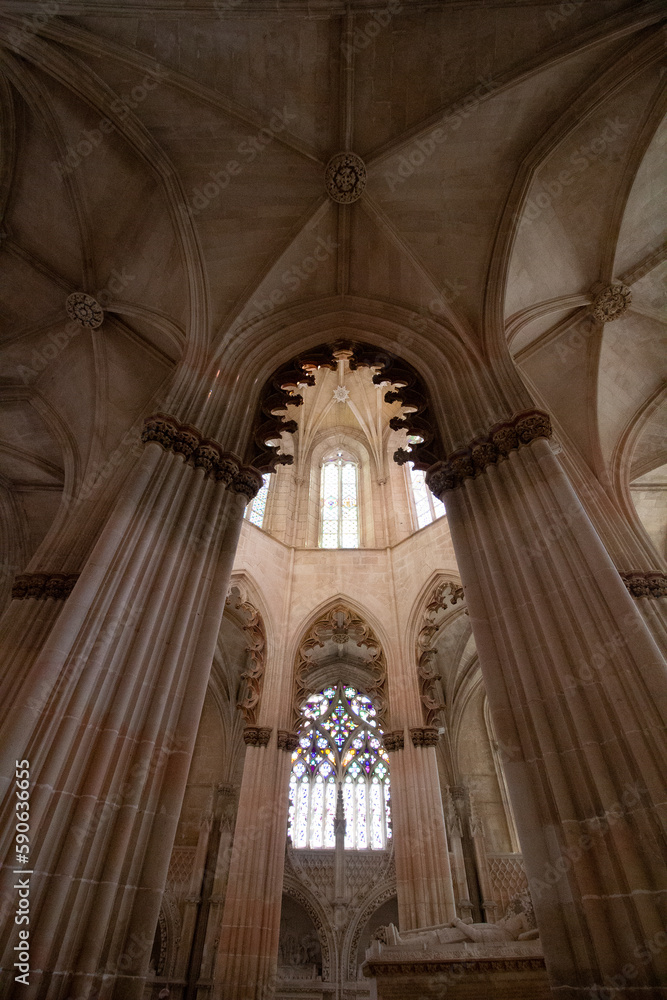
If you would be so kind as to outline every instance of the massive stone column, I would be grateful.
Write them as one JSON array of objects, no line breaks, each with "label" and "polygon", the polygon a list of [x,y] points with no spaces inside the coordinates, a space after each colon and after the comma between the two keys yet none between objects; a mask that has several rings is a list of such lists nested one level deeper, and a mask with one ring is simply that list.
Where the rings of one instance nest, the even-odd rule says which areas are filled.
[{"label": "massive stone column", "polygon": [[[234,839],[231,856],[213,994],[216,1000],[266,1000],[273,996],[278,951],[288,810],[288,789],[292,750],[296,749],[297,737],[280,729],[276,735],[272,727],[247,727],[244,734],[247,746]],[[273,714],[270,706],[265,715]]]},{"label": "massive stone column", "polygon": [[141,996],[200,715],[202,708],[245,504],[261,485],[261,476],[192,428],[160,414],[145,423],[145,448],[40,653],[22,676],[11,681],[11,703],[4,702],[0,723],[2,811],[3,902],[16,898],[15,761],[27,760],[30,777],[29,861],[25,868],[30,890],[30,985],[15,982],[14,964],[18,930],[10,910],[0,930],[0,950],[3,956],[3,998],[122,997],[128,1000]]},{"label": "massive stone column", "polygon": [[547,415],[529,410],[490,430],[487,436],[430,469],[427,478],[432,491],[445,502],[495,729],[504,752],[505,768],[554,994],[564,1000],[596,996],[649,997],[667,997],[667,881],[665,819],[667,672],[658,648],[549,445],[550,426]]},{"label": "massive stone column", "polygon": [[392,819],[400,930],[408,930],[449,922],[457,915],[454,894],[435,747],[439,732],[433,727],[414,727],[406,741],[403,730],[385,734],[385,746],[391,755],[391,789]]}]

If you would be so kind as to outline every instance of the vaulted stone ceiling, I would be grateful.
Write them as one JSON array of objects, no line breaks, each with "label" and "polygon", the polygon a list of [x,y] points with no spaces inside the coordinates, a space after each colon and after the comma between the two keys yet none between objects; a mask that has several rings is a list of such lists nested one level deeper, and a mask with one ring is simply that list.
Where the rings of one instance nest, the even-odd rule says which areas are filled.
[{"label": "vaulted stone ceiling", "polygon": [[[240,335],[252,343],[254,319],[371,303],[406,310],[405,337],[433,322],[478,354],[502,353],[506,339],[531,393],[552,413],[561,443],[611,490],[665,462],[660,349],[665,333],[664,166],[665,46],[658,1],[598,0],[560,4],[529,2],[366,2],[226,0],[4,2],[0,25],[0,69],[2,250],[0,496],[10,525],[8,563],[21,568],[55,517],[62,492],[75,495],[91,470],[123,444],[123,436],[169,375],[188,342],[224,347]],[[355,205],[339,206],[327,197],[322,176],[330,156],[343,148],[355,151],[367,164],[368,186]],[[595,288],[622,281],[633,291],[629,312],[607,325],[587,320]],[[97,331],[71,326],[64,299],[75,290],[94,295],[107,312]]]}]

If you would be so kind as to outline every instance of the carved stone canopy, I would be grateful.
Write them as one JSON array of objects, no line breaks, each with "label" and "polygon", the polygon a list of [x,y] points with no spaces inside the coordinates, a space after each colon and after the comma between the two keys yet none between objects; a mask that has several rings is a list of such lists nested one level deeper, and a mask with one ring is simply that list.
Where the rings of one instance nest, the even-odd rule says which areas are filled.
[{"label": "carved stone canopy", "polygon": [[226,607],[234,610],[241,621],[241,626],[246,634],[248,641],[246,649],[250,654],[251,663],[241,675],[237,706],[243,713],[246,726],[256,726],[263,683],[266,639],[263,622],[259,612],[250,601],[246,600],[237,586],[232,586],[226,600]]},{"label": "carved stone canopy", "polygon": [[427,726],[440,726],[444,721],[445,698],[440,674],[435,665],[436,651],[435,647],[436,637],[443,624],[443,613],[457,604],[464,604],[465,598],[463,589],[457,582],[445,581],[436,586],[426,607],[423,618],[424,623],[417,637],[417,665],[420,687],[420,695],[423,706]]},{"label": "carved stone canopy", "polygon": [[321,677],[315,681],[321,670],[328,675],[323,684],[329,683],[340,670],[348,671],[352,668],[354,676],[346,677],[350,682],[360,683],[363,678],[363,693],[371,698],[377,713],[378,724],[383,730],[387,713],[386,690],[386,665],[383,650],[369,625],[356,613],[340,602],[324,614],[310,627],[298,650],[296,667],[293,706],[293,730],[297,730],[301,717],[301,705],[322,681]]}]

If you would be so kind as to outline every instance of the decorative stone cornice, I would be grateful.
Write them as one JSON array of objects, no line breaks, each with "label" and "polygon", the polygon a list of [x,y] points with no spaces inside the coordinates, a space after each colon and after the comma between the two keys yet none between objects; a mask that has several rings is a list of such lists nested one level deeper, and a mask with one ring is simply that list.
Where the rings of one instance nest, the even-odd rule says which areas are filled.
[{"label": "decorative stone cornice", "polygon": [[552,433],[550,418],[546,413],[533,409],[519,413],[507,421],[502,422],[491,428],[486,437],[473,441],[468,448],[453,453],[446,461],[436,463],[426,472],[426,482],[434,495],[440,498],[448,491],[460,487],[466,478],[474,478],[485,471],[489,465],[496,464],[506,458],[510,452],[530,443],[540,437],[549,438]]},{"label": "decorative stone cornice", "polygon": [[644,572],[639,571],[633,572],[620,573],[621,578],[629,592],[632,596],[637,598],[648,597],[658,598],[667,596],[667,574],[660,572]]},{"label": "decorative stone cornice", "polygon": [[399,750],[403,750],[405,745],[404,732],[401,730],[397,730],[385,733],[383,736],[383,744],[386,751],[390,753],[395,752]]},{"label": "decorative stone cornice", "polygon": [[82,292],[75,292],[68,296],[65,304],[67,313],[70,319],[74,320],[84,327],[91,329],[95,329],[102,325],[104,318],[104,312],[101,306],[93,297]]},{"label": "decorative stone cornice", "polygon": [[292,754],[297,748],[299,744],[299,737],[296,733],[280,729],[277,732],[277,745],[279,749]]},{"label": "decorative stone cornice", "polygon": [[268,727],[246,726],[243,733],[244,742],[249,746],[264,747],[268,745],[272,732],[272,728]]},{"label": "decorative stone cornice", "polygon": [[426,727],[414,727],[409,730],[414,747],[436,747],[439,741],[439,733],[437,728],[428,726]]},{"label": "decorative stone cornice", "polygon": [[340,152],[331,157],[325,169],[325,184],[328,195],[334,201],[340,204],[350,204],[356,202],[361,196],[366,185],[367,175],[365,164],[359,155],[349,152]]},{"label": "decorative stone cornice", "polygon": [[148,418],[145,422],[142,438],[143,443],[156,442],[165,449],[184,456],[185,462],[197,468],[202,468],[206,476],[222,482],[233,493],[243,494],[250,501],[262,486],[262,474],[251,466],[245,466],[237,456],[224,451],[218,443],[212,440],[203,438],[199,431],[193,426],[182,424],[173,417],[163,413],[158,413]]},{"label": "decorative stone cornice", "polygon": [[632,295],[631,290],[624,284],[616,282],[609,285],[598,291],[591,306],[591,315],[599,322],[611,322],[621,317],[626,311],[631,303]]},{"label": "decorative stone cornice", "polygon": [[453,968],[457,968],[457,979],[459,973],[517,972],[543,970],[545,967],[544,958],[507,958],[477,959],[473,961],[459,961],[451,959],[414,960],[388,959],[367,959],[362,968],[365,977],[381,976],[421,973],[431,974],[436,972],[451,973]]},{"label": "decorative stone cornice", "polygon": [[15,579],[12,590],[12,599],[26,599],[30,598],[42,600],[50,599],[59,600],[65,600],[69,595],[79,577],[79,574],[56,574],[33,573],[18,575]]}]

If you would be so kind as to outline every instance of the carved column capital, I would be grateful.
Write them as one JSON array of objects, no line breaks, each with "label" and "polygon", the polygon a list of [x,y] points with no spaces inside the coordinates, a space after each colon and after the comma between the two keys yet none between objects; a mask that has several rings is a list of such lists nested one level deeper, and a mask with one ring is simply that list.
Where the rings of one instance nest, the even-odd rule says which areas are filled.
[{"label": "carved column capital", "polygon": [[249,746],[265,747],[268,745],[272,731],[272,727],[246,726],[243,733],[244,742]]},{"label": "carved column capital", "polygon": [[667,596],[667,574],[655,571],[650,572],[634,571],[619,574],[630,594],[635,598],[650,597],[658,598]]},{"label": "carved column capital", "polygon": [[439,733],[437,728],[433,727],[414,727],[409,730],[414,747],[436,747],[439,741]]},{"label": "carved column capital", "polygon": [[486,435],[471,442],[469,446],[450,455],[445,461],[437,462],[429,468],[426,474],[426,482],[434,495],[440,498],[448,491],[459,487],[468,478],[473,478],[485,472],[489,465],[496,464],[508,456],[510,452],[530,443],[540,437],[550,438],[552,431],[549,415],[541,411],[532,409],[515,415],[509,420],[494,425]]},{"label": "carved column capital", "polygon": [[60,574],[32,573],[17,575],[12,588],[12,599],[26,599],[30,598],[42,600],[50,599],[59,600],[65,600],[70,594],[79,578],[79,574]]},{"label": "carved column capital", "polygon": [[405,743],[403,730],[395,730],[395,731],[384,733],[383,740],[384,747],[387,752],[393,752],[404,749],[404,743]]},{"label": "carved column capital", "polygon": [[166,450],[170,450],[177,454],[182,454],[186,462],[196,468],[202,468],[206,477],[223,483],[231,492],[244,495],[248,501],[254,497],[262,486],[262,475],[251,466],[245,466],[237,456],[224,451],[219,443],[205,438],[194,426],[182,424],[174,417],[163,413],[156,413],[145,420],[142,438],[143,443],[153,442],[157,443]]},{"label": "carved column capital", "polygon": [[277,732],[277,748],[289,753],[293,753],[297,749],[299,742],[299,737],[296,733],[280,729]]}]

